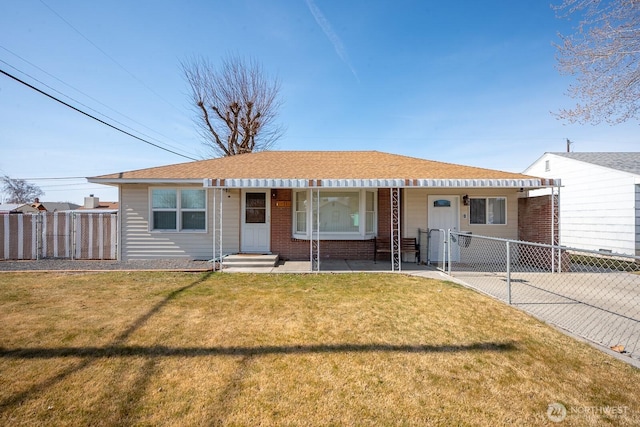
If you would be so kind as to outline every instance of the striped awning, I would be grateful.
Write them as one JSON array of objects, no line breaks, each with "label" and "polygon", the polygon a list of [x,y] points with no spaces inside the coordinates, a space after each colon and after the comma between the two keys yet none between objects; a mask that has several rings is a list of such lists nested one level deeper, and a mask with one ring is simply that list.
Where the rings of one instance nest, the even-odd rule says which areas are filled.
[{"label": "striped awning", "polygon": [[537,178],[525,179],[294,179],[260,178],[253,179],[247,178],[228,178],[224,179],[211,178],[202,180],[205,188],[334,188],[523,188],[527,189],[552,187],[560,184],[558,180]]}]

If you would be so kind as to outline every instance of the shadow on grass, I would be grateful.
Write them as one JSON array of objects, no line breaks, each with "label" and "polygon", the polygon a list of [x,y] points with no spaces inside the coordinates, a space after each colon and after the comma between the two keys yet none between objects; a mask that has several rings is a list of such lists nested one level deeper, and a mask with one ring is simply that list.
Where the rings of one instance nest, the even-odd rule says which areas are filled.
[{"label": "shadow on grass", "polygon": [[173,291],[125,328],[112,342],[104,346],[25,348],[0,348],[0,359],[27,360],[63,359],[67,358],[80,360],[35,384],[0,401],[0,414],[7,412],[59,383],[74,374],[82,371],[103,358],[113,358],[143,357],[147,359],[138,371],[132,386],[125,390],[115,390],[124,374],[113,380],[114,392],[122,394],[116,405],[112,420],[116,423],[126,421],[127,424],[135,424],[138,414],[136,413],[139,401],[143,398],[151,378],[157,370],[158,358],[171,357],[235,356],[241,357],[236,374],[230,380],[228,386],[221,395],[216,419],[223,418],[239,391],[239,384],[252,360],[260,356],[281,354],[286,355],[347,353],[424,353],[493,352],[508,352],[517,350],[516,342],[479,342],[456,345],[397,345],[385,343],[370,343],[366,344],[350,343],[295,345],[251,346],[181,347],[174,347],[159,345],[141,346],[127,345],[126,341],[156,314],[182,293],[206,281],[212,273],[206,273],[191,283]]},{"label": "shadow on grass", "polygon": [[[84,358],[79,362],[66,368],[54,375],[12,396],[0,401],[0,414],[13,407],[19,405],[25,400],[38,393],[42,392],[75,373],[79,372],[93,364],[99,358],[92,356],[90,351],[81,350],[73,357],[79,357]],[[134,321],[131,325],[115,338],[112,343],[104,348],[117,348],[122,344],[137,330],[141,327],[154,315],[170,302],[182,293],[204,282],[211,276],[212,272],[209,272],[202,275],[195,281],[187,285],[173,291],[163,299],[157,303],[147,312]],[[144,368],[143,377],[138,380],[138,384],[144,387],[152,370]],[[6,350],[0,347],[0,359],[8,356],[14,350]],[[143,390],[132,390],[128,395],[136,397],[142,396]],[[133,408],[138,401],[133,400],[128,402],[128,408]],[[127,412],[127,408],[121,408],[121,412]],[[112,354],[111,357],[116,356],[116,354]]]},{"label": "shadow on grass", "polygon": [[80,347],[38,348],[8,349],[0,348],[0,358],[25,359],[43,359],[73,357],[90,358],[139,357],[191,357],[214,356],[256,356],[280,354],[293,355],[297,354],[330,353],[371,353],[379,352],[402,353],[453,353],[469,351],[487,351],[500,352],[513,351],[517,349],[515,342],[478,342],[461,345],[419,345],[367,344],[330,344],[246,347],[242,346],[218,347],[179,347],[157,346],[126,346]]}]

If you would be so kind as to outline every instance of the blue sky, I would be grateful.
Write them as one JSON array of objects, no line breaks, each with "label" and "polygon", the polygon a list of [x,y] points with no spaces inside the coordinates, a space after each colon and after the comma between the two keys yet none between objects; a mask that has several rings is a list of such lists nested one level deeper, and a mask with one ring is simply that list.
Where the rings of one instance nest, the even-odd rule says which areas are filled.
[{"label": "blue sky", "polygon": [[[448,162],[521,172],[545,152],[565,150],[565,138],[572,139],[574,151],[638,151],[638,122],[614,126],[570,125],[557,120],[551,113],[574,103],[564,94],[571,78],[559,75],[555,67],[554,46],[558,32],[569,33],[573,22],[557,19],[548,2],[537,0],[438,1],[308,0],[166,1],[161,0],[93,2],[70,0],[24,0],[0,5],[0,68],[94,115],[150,141],[194,158],[204,153],[195,128],[187,88],[178,63],[197,54],[216,62],[231,53],[259,60],[267,72],[280,78],[283,104],[278,120],[288,129],[275,148],[281,150],[376,150]],[[91,193],[105,200],[117,200],[116,189],[87,183],[83,177],[182,162],[184,158],[150,146],[96,122],[0,74],[0,174],[29,180],[46,191],[43,200],[80,202]]]}]

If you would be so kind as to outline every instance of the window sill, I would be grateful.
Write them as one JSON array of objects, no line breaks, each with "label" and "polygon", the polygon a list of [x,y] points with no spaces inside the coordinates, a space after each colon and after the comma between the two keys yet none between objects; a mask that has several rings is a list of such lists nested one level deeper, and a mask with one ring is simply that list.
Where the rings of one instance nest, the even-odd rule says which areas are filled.
[{"label": "window sill", "polygon": [[[320,232],[319,240],[345,241],[358,241],[371,240],[375,238],[375,234],[360,235],[362,234],[351,234],[329,233],[324,233]],[[292,237],[298,240],[310,240],[310,236],[306,234],[296,234],[294,233]],[[316,239],[315,234],[312,238]]]},{"label": "window sill", "polygon": [[150,233],[159,234],[165,234],[163,233],[172,234],[194,234],[196,233],[205,234],[208,232],[205,230],[168,230],[153,229],[155,230],[150,230]]}]

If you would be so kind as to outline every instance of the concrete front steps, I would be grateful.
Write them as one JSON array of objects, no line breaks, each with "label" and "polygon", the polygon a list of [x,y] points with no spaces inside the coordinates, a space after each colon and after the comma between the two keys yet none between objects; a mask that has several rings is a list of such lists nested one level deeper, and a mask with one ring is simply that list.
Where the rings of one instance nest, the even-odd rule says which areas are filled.
[{"label": "concrete front steps", "polygon": [[224,269],[247,269],[249,270],[254,268],[257,269],[272,268],[278,265],[279,257],[277,254],[235,254],[233,255],[228,255],[223,258],[222,265]]}]

